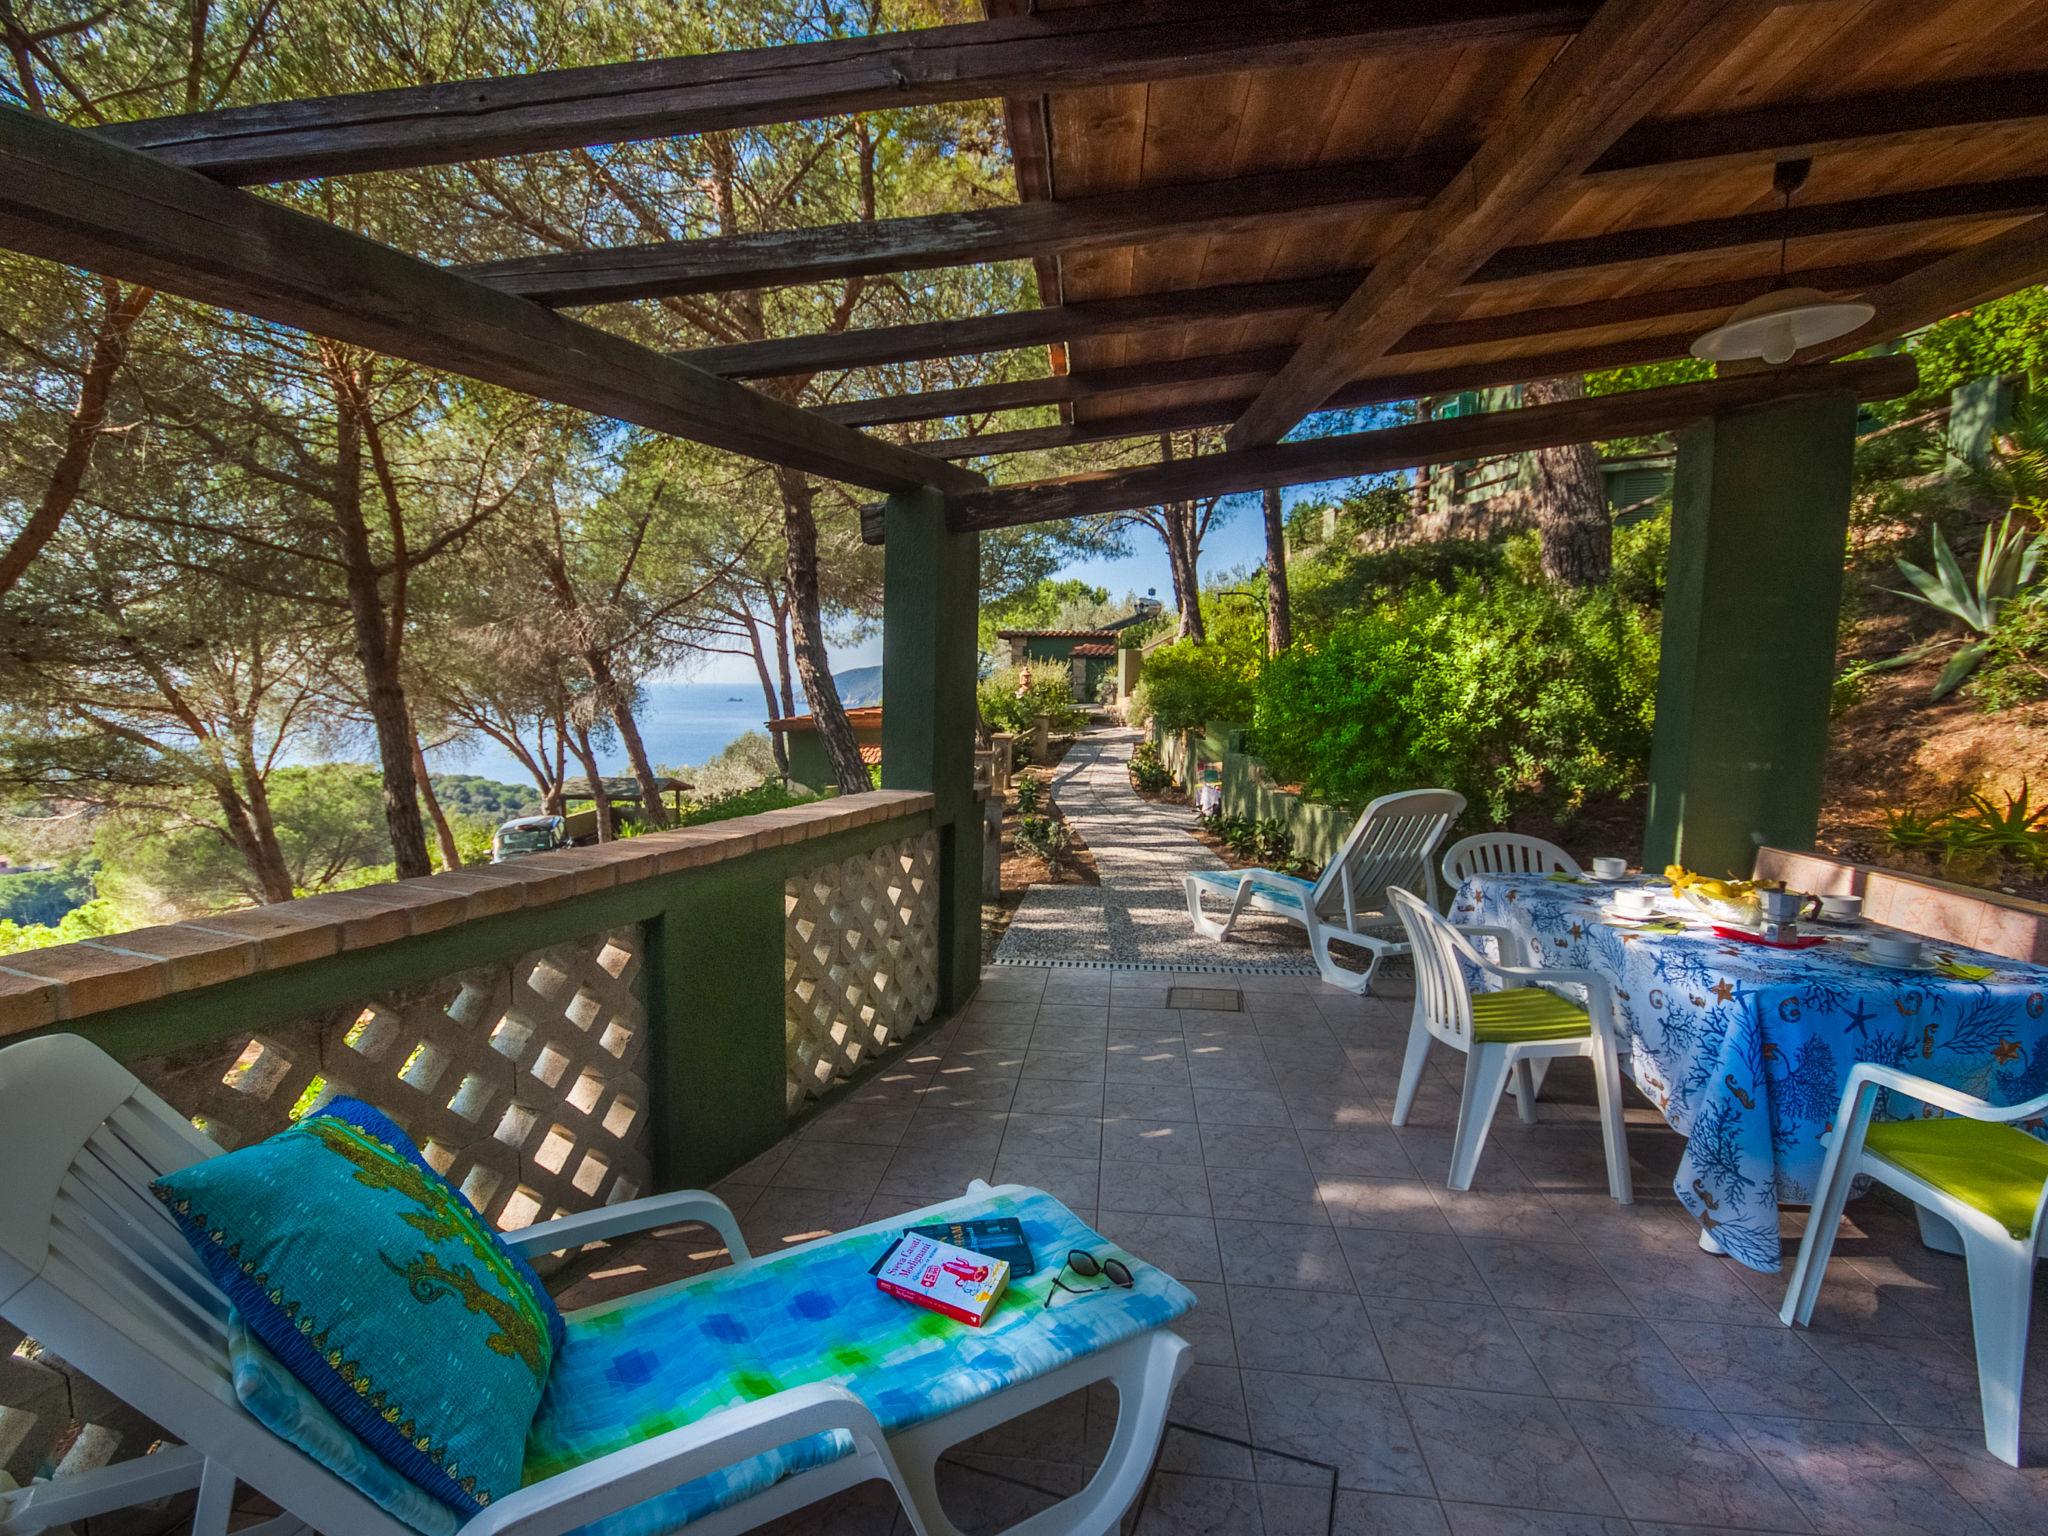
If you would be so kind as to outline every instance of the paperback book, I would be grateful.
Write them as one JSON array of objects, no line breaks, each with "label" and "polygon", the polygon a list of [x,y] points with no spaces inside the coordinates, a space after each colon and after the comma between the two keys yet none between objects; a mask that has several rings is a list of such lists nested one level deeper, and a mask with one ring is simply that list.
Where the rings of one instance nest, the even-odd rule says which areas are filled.
[{"label": "paperback book", "polygon": [[871,1271],[880,1290],[979,1328],[1001,1297],[1008,1281],[1010,1267],[1004,1260],[963,1249],[913,1230],[906,1232],[891,1245]]}]

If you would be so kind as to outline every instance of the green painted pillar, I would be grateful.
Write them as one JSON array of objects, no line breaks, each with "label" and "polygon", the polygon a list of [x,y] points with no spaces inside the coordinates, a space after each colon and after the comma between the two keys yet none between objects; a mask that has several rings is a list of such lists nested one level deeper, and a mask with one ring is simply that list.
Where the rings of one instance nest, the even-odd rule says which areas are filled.
[{"label": "green painted pillar", "polygon": [[935,794],[935,821],[940,841],[939,1007],[942,1015],[958,1009],[974,991],[980,974],[982,829],[973,779],[977,673],[978,535],[947,531],[943,495],[931,489],[891,496],[886,504],[882,776],[884,788],[926,790]]},{"label": "green painted pillar", "polygon": [[1679,434],[1644,866],[1656,870],[1675,860],[1710,876],[1749,875],[1759,843],[1810,848],[1816,833],[1829,726],[1857,407],[1852,394],[1842,392],[1724,414],[1695,424]]},{"label": "green painted pillar", "polygon": [[652,934],[650,957],[654,962],[647,986],[651,1029],[648,1080],[653,1106],[651,1157],[659,1189],[706,1187],[773,1145],[788,1131],[785,995],[785,881],[774,861],[755,859],[678,878]]}]

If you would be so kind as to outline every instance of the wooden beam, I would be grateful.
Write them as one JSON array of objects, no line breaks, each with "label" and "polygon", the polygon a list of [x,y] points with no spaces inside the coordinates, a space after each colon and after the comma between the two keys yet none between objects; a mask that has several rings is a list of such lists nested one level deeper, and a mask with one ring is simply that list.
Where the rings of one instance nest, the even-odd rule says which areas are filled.
[{"label": "wooden beam", "polygon": [[1870,322],[1838,340],[1801,352],[1797,361],[1810,362],[1834,358],[1904,334],[2048,278],[2048,215],[2035,217],[1996,236],[1967,247],[1865,295],[1878,311]]},{"label": "wooden beam", "polygon": [[1384,354],[1527,223],[1532,208],[1547,205],[1684,78],[1697,78],[1753,32],[1774,8],[1769,0],[1606,0],[1597,14],[1498,121],[1487,141],[1371,271],[1358,290],[1305,340],[1293,361],[1274,378],[1228,434],[1231,447],[1242,449],[1275,443],[1342,384]]},{"label": "wooden beam", "polygon": [[695,366],[733,378],[773,377],[999,351],[1113,335],[1139,334],[1205,320],[1232,320],[1254,315],[1328,310],[1355,286],[1360,274],[1353,272],[1320,277],[1176,290],[975,317],[798,336],[687,351],[678,355]]},{"label": "wooden beam", "polygon": [[[1010,350],[1107,336],[1144,334],[1205,321],[1277,314],[1327,312],[1355,289],[1364,272],[1349,271],[1319,277],[1175,290],[976,317],[783,338],[687,351],[678,355],[699,368],[737,378],[774,377]],[[1762,276],[1420,326],[1393,348],[1396,353],[1434,350],[1619,322],[1732,307],[1766,290],[1772,279]],[[1892,280],[1913,268],[1911,259],[1794,270],[1788,280],[1832,292],[1854,293]]]},{"label": "wooden beam", "polygon": [[1912,88],[1781,104],[1717,115],[1637,123],[1584,173],[1587,180],[1601,182],[1660,174],[1678,162],[1699,170],[1809,156],[1839,150],[1874,151],[1952,134],[1959,130],[2013,123],[2048,115],[2048,74],[2031,73],[1936,81]]},{"label": "wooden beam", "polygon": [[[1109,394],[1173,384],[1269,376],[1291,356],[1292,347],[1278,347],[1144,362],[1045,377],[875,397],[816,407],[817,413],[842,424],[863,426],[987,413],[991,411],[1088,400]],[[1417,326],[1391,351],[1394,356],[1495,344],[1677,316],[1717,314],[1770,290],[1776,277],[1751,278]],[[1859,266],[1810,269],[1792,274],[1790,280],[1825,291],[1854,294],[1903,275],[1915,265],[1908,259]],[[1498,370],[1500,362],[1481,364],[1481,371]],[[1444,376],[1462,371],[1452,367],[1435,370]]]},{"label": "wooden beam", "polygon": [[1776,246],[1782,234],[1794,240],[1931,223],[1946,223],[2035,213],[2048,207],[2048,174],[1938,187],[1833,202],[1794,206],[1789,212],[1772,210],[1502,249],[1472,275],[1473,284],[1485,284],[1753,246]]},{"label": "wooden beam", "polygon": [[466,273],[498,289],[553,306],[584,305],[662,296],[750,289],[1114,247],[1157,238],[1251,231],[1305,219],[1405,212],[1422,208],[1451,174],[1460,156],[1434,153],[1394,160],[1259,173],[1223,181],[1167,186],[958,212],[539,255],[470,266]]},{"label": "wooden beam", "polygon": [[[1383,374],[1353,382],[1333,395],[1325,409],[1347,409],[1475,388],[1484,388],[1664,360],[1684,355],[1695,333],[1689,329],[1683,332],[1517,356],[1480,363],[1455,364],[1398,374]],[[1155,434],[1161,431],[1221,426],[1234,419],[1256,396],[1248,393],[1217,399],[1172,403],[1152,410],[1042,427],[919,443],[919,450],[937,457],[965,459]],[[1072,399],[1078,402],[1115,391],[1089,391],[1086,386],[1099,375],[1081,375]]]},{"label": "wooden beam", "polygon": [[[1444,192],[1460,154],[1438,151],[1405,159],[1308,168],[1240,178],[946,214],[519,258],[465,269],[493,285],[555,306],[607,302],[677,293],[721,291],[1117,246],[1170,236],[1251,230],[1318,217],[1417,210]],[[1477,265],[1470,279],[1479,283],[1777,239],[1781,213],[1771,210],[1675,225],[1501,249]],[[2039,202],[2040,177],[2017,177],[1792,208],[1793,238],[2003,211]],[[786,351],[763,364],[724,348],[706,350],[759,376],[772,371],[805,371],[810,350]],[[1020,322],[988,332],[1002,345],[1030,345],[1041,339]],[[823,366],[852,366],[835,360],[861,344],[850,340],[825,348]],[[1683,135],[1672,135],[1674,159],[1657,162],[1667,171],[1685,165]],[[918,346],[947,345],[936,333],[919,332]],[[795,340],[757,345],[795,348]]]},{"label": "wooden beam", "polygon": [[576,322],[322,221],[73,129],[11,109],[0,109],[0,246],[102,273],[708,444],[875,489],[903,490],[930,483],[957,491],[981,483],[978,475],[837,425],[622,338]]},{"label": "wooden beam", "polygon": [[230,182],[247,183],[429,165],[939,103],[1296,65],[1508,39],[1571,35],[1592,15],[1596,0],[1471,0],[1452,8],[1430,0],[1390,0],[1370,6],[1290,3],[1278,0],[1219,9],[1205,0],[1157,0],[875,35],[268,104],[118,125],[103,131],[117,142]]},{"label": "wooden beam", "polygon": [[[1430,464],[1489,457],[1605,438],[1673,431],[1705,416],[1785,400],[1849,391],[1862,401],[1909,394],[1916,384],[1916,368],[1907,356],[1889,356],[1843,363],[1778,369],[1619,394],[1169,461],[1136,468],[996,486],[948,500],[948,526],[956,531],[983,530],[1123,511],[1172,501],[1333,480]],[[863,515],[864,538],[879,537],[878,519]]]}]

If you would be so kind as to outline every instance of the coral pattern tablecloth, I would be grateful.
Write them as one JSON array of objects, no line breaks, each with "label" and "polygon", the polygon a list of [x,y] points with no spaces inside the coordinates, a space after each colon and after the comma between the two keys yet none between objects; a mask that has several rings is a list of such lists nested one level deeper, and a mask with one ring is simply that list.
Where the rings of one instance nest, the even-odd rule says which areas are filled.
[{"label": "coral pattern tablecloth", "polygon": [[[1948,945],[1929,945],[1931,957],[1989,969],[1981,980],[1875,967],[1855,958],[1861,947],[1846,936],[1797,952],[1719,939],[1704,927],[1664,934],[1614,924],[1609,906],[1615,885],[1532,875],[1468,879],[1452,900],[1453,923],[1505,928],[1524,941],[1537,965],[1595,970],[1613,983],[1634,1082],[1689,1141],[1675,1184],[1676,1195],[1727,1253],[1758,1271],[1781,1267],[1778,1203],[1810,1203],[1839,1099],[1854,1063],[1876,1060],[2004,1105],[2026,1100],[2048,1089],[2048,968]],[[1879,1106],[1879,1116],[1924,1112],[1915,1104]]]}]

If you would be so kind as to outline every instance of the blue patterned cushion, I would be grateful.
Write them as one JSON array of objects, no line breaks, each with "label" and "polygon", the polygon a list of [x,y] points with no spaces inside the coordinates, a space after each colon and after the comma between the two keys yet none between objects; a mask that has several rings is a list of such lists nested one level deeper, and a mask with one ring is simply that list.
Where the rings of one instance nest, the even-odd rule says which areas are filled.
[{"label": "blue patterned cushion", "polygon": [[238,1313],[232,1321],[228,1346],[236,1396],[259,1422],[349,1483],[384,1510],[426,1536],[453,1536],[462,1523],[456,1513],[378,1458],[314,1398],[249,1331]]},{"label": "blue patterned cushion", "polygon": [[1227,898],[1234,899],[1239,888],[1248,879],[1256,895],[1282,907],[1305,908],[1306,898],[1314,893],[1314,882],[1277,872],[1263,869],[1233,869],[1224,871],[1196,871],[1193,876],[1198,882],[1214,888]]},{"label": "blue patterned cushion", "polygon": [[397,1472],[465,1517],[519,1487],[525,1437],[562,1339],[562,1319],[531,1269],[503,1244],[464,1197],[430,1168],[401,1130],[371,1106],[341,1098],[266,1142],[206,1160],[167,1176],[152,1186],[250,1330],[338,1421]]}]

